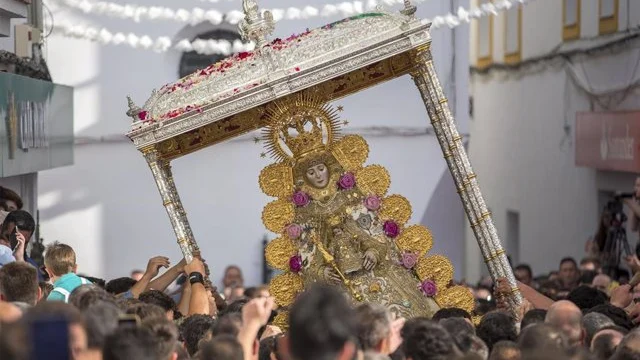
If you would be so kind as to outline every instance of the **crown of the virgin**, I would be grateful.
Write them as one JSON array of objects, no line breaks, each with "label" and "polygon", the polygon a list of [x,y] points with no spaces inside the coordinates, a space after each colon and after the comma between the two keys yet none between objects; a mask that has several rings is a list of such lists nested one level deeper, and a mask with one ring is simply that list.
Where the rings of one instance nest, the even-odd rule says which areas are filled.
[{"label": "crown of the virgin", "polygon": [[337,139],[340,129],[336,110],[314,95],[306,94],[297,94],[288,98],[275,102],[268,107],[266,112],[267,126],[263,131],[263,139],[266,143],[266,148],[271,156],[278,161],[292,160],[297,161],[309,154],[319,151],[329,150],[331,146]]}]

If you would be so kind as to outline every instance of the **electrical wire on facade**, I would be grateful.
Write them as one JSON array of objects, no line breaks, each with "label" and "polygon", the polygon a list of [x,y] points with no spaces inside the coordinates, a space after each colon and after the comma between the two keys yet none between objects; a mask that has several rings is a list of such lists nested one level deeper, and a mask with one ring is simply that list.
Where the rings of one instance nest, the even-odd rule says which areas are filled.
[{"label": "electrical wire on facade", "polygon": [[[611,37],[624,35],[622,37],[600,45],[584,48],[561,51],[562,43],[551,52],[542,56],[534,57],[527,59],[515,64],[494,63],[486,67],[481,68],[472,66],[470,69],[472,75],[487,76],[485,75],[520,77],[541,72],[553,67],[557,67],[565,65],[568,59],[578,60],[584,57],[593,57],[608,54],[616,54],[627,50],[634,45],[638,47],[637,41],[640,37],[640,27],[636,27],[625,31],[614,34]],[[584,38],[579,41],[586,41],[598,39],[602,39],[602,37],[595,38]]]}]

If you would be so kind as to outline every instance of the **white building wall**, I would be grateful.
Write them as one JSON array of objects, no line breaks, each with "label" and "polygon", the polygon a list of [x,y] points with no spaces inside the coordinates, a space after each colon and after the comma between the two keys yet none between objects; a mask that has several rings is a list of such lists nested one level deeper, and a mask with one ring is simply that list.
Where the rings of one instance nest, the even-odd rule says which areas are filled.
[{"label": "white building wall", "polygon": [[[596,232],[600,211],[598,190],[631,191],[635,175],[603,173],[592,169],[575,167],[574,130],[576,112],[602,110],[580,89],[569,79],[564,66],[544,66],[528,72],[491,72],[487,75],[472,75],[473,114],[470,123],[470,156],[499,234],[506,240],[508,210],[519,212],[520,243],[519,248],[520,262],[530,263],[537,274],[557,269],[559,261],[563,256],[573,256],[579,260],[583,255],[585,241]],[[523,9],[522,60],[547,54],[562,43],[562,1],[534,1]],[[628,80],[640,53],[632,49],[617,55],[610,55],[585,63],[592,87],[605,90]],[[598,36],[598,0],[582,0],[581,38]],[[473,280],[473,275],[485,268],[471,231],[467,229],[467,277]],[[627,29],[627,14],[623,12],[630,8],[629,24],[638,25],[640,10],[639,2],[620,0],[619,30]],[[495,48],[504,34],[503,23],[499,20],[494,22],[494,63],[504,62],[502,50]],[[629,94],[626,100],[612,109],[638,109],[640,95],[637,91]],[[472,45],[470,59],[474,64],[476,46]],[[581,47],[587,48],[594,44],[584,39]],[[473,25],[471,39],[478,42]],[[634,245],[636,236],[630,235],[630,242]]]},{"label": "white building wall", "polygon": [[[53,35],[48,40],[48,60],[54,81],[75,86],[76,137],[105,138],[104,142],[76,146],[75,166],[44,172],[39,177],[42,234],[47,242],[58,240],[71,244],[78,252],[80,271],[108,278],[127,275],[131,269],[145,266],[147,257],[166,255],[177,261],[180,253],[152,177],[142,157],[130,142],[120,140],[132,121],[125,116],[128,93],[139,105],[145,101],[153,89],[176,80],[179,54],[172,52],[160,55],[149,51],[131,49],[125,46],[103,46]],[[211,268],[213,280],[218,280],[225,266],[233,263],[243,267],[248,284],[260,282],[262,252],[261,241],[266,232],[260,220],[262,208],[270,200],[260,192],[257,183],[258,172],[270,162],[259,157],[262,148],[250,141],[236,141],[217,145],[175,161],[173,165],[175,180],[197,240]],[[389,169],[393,180],[390,192],[403,194],[412,202],[415,222],[419,222],[427,208],[431,194],[446,168],[439,150],[430,136],[368,138],[371,146],[370,163],[380,163]],[[345,108],[344,116],[354,129],[373,126],[424,128],[428,125],[426,111],[410,78],[404,77],[340,101]],[[468,27],[459,27],[453,47],[450,29],[434,32],[434,55],[444,87],[455,101],[460,127],[466,130],[468,113],[467,86],[454,87],[450,80],[453,71],[458,84],[468,84]],[[57,20],[72,19],[77,23],[154,37],[177,34],[183,27],[175,22],[145,22],[140,24],[111,18],[87,16],[75,11],[53,9]],[[307,20],[283,21],[277,24],[275,36],[281,37],[339,19],[318,17]],[[466,0],[452,2],[441,0],[421,4],[418,14],[422,17],[430,17],[456,10],[458,5],[468,7]],[[311,1],[259,0],[261,8],[313,5],[322,6],[326,1]],[[138,4],[177,7],[176,1],[138,0]],[[182,8],[205,7],[209,3],[194,0],[179,2]],[[222,11],[239,7],[239,2],[221,2],[211,5]],[[457,245],[459,253],[463,251],[464,238],[441,239]],[[448,220],[461,227],[461,216]],[[466,56],[454,57],[453,48]],[[458,201],[454,192],[449,201]],[[462,271],[463,262],[454,264]]]}]

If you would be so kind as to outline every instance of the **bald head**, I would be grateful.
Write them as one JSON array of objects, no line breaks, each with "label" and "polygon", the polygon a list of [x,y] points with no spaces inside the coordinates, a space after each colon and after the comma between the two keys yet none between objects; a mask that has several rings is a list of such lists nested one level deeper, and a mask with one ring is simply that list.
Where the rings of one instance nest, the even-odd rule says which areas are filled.
[{"label": "bald head", "polygon": [[[605,329],[596,333],[589,347],[593,353],[598,348],[606,346],[610,347],[611,349],[615,349],[620,343],[623,339],[625,335],[621,332],[615,329]],[[613,353],[613,351],[610,352]]]},{"label": "bald head", "polygon": [[578,345],[582,344],[584,337],[584,333],[582,325],[582,312],[576,305],[569,301],[564,300],[554,303],[548,310],[545,320],[546,323],[562,331],[567,338],[571,345]]},{"label": "bald head", "polygon": [[614,355],[609,359],[616,360],[635,359],[637,355],[640,351],[640,332],[636,331],[632,331],[632,332],[625,336],[616,349]]},{"label": "bald head", "polygon": [[611,278],[608,276],[604,274],[599,274],[593,279],[592,283],[592,287],[596,289],[606,293],[607,294],[609,294],[609,288],[611,284]]}]

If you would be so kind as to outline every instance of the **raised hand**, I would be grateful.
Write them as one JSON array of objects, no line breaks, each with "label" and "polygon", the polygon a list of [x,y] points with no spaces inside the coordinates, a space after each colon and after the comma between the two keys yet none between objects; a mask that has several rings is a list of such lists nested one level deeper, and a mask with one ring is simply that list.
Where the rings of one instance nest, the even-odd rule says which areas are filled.
[{"label": "raised hand", "polygon": [[627,308],[631,304],[633,300],[633,294],[629,285],[620,285],[611,291],[610,304],[623,309]]},{"label": "raised hand", "polygon": [[170,262],[168,258],[163,256],[158,256],[150,259],[145,272],[151,279],[157,276],[161,268],[169,268]]},{"label": "raised hand", "polygon": [[184,265],[184,272],[188,275],[194,272],[198,272],[204,276],[206,274],[205,270],[205,266],[202,260],[196,257],[195,256],[191,262],[191,263]]},{"label": "raised hand", "polygon": [[24,255],[25,251],[26,239],[22,233],[18,231],[16,233],[16,239],[18,243],[14,251],[14,256],[16,259],[16,261],[24,261]]},{"label": "raised hand", "polygon": [[401,345],[403,340],[401,335],[401,331],[406,321],[404,318],[399,318],[394,320],[391,324],[391,330],[389,336],[389,353],[394,353]]},{"label": "raised hand", "polygon": [[272,311],[274,306],[274,302],[273,298],[256,298],[248,302],[242,309],[242,313],[243,325],[248,324],[259,324],[259,326],[263,326],[267,324]]}]

